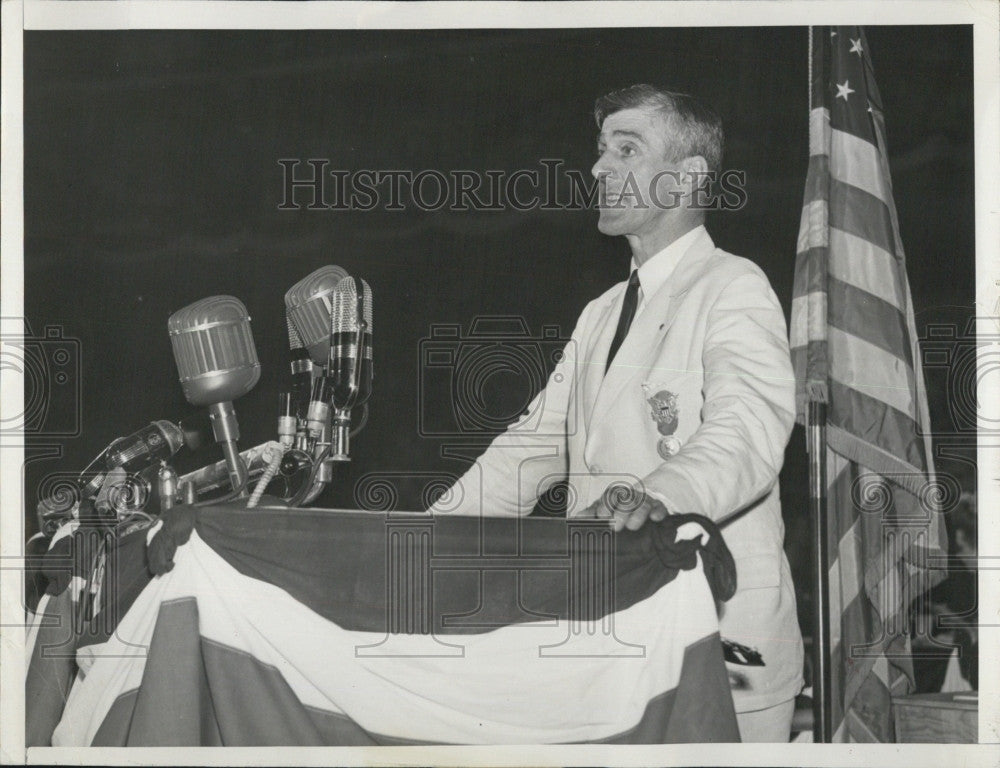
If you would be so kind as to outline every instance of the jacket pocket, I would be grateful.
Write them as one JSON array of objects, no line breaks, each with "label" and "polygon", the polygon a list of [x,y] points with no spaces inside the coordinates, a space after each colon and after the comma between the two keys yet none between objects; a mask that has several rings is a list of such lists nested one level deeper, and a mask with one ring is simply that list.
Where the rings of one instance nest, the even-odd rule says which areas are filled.
[{"label": "jacket pocket", "polygon": [[761,554],[735,558],[737,577],[737,589],[741,591],[747,589],[771,588],[779,586],[781,581],[780,564],[780,556],[771,554]]}]

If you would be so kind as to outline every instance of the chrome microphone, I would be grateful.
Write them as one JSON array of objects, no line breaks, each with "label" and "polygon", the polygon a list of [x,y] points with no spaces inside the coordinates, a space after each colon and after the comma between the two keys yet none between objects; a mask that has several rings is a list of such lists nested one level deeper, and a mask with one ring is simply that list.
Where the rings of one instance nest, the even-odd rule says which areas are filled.
[{"label": "chrome microphone", "polygon": [[168,320],[168,329],[180,380],[185,397],[194,406],[208,406],[214,437],[222,448],[234,492],[246,496],[247,470],[240,458],[237,443],[240,436],[238,424],[232,402],[252,389],[260,377],[260,367],[250,327],[250,318],[243,303],[231,296],[213,296],[194,303],[174,313]]},{"label": "chrome microphone", "polygon": [[286,315],[290,354],[290,366],[292,377],[292,389],[290,393],[290,403],[296,416],[301,416],[309,397],[313,376],[314,364],[302,342],[290,315]]},{"label": "chrome microphone", "polygon": [[[295,284],[284,294],[289,326],[290,343],[293,347],[293,361],[295,354],[294,345],[297,339],[298,345],[305,349],[312,363],[318,366],[326,366],[330,335],[330,321],[333,295],[340,281],[347,277],[347,272],[339,266],[327,265],[316,270]],[[293,362],[293,374],[298,372]]]},{"label": "chrome microphone", "polygon": [[328,384],[324,367],[327,363],[329,345],[333,296],[340,282],[348,273],[337,265],[326,265],[309,274],[290,288],[285,295],[292,360],[291,365],[297,404],[297,412],[301,413],[303,400],[308,402],[305,408],[305,440],[314,446],[325,442],[329,436],[330,406],[327,392]]},{"label": "chrome microphone", "polygon": [[103,487],[110,473],[116,470],[123,470],[127,476],[135,475],[159,461],[165,463],[185,445],[191,446],[182,428],[168,420],[155,421],[127,436],[118,438],[106,447],[90,464],[87,469],[95,468],[93,472],[85,471],[77,479],[78,492],[71,494],[60,492],[40,500],[37,507],[40,528],[48,537],[62,524],[72,518],[72,507],[78,501],[90,500],[96,497]]},{"label": "chrome microphone", "polygon": [[108,472],[121,468],[128,474],[134,474],[161,460],[169,460],[185,443],[185,437],[180,427],[168,421],[161,420],[153,422],[128,436],[118,438],[106,447],[95,461],[91,462],[91,466],[99,465],[102,469],[89,479],[81,478],[82,498],[88,498],[100,491]]},{"label": "chrome microphone", "polygon": [[347,276],[338,285],[333,297],[330,340],[327,367],[334,410],[332,458],[339,461],[348,461],[351,410],[367,402],[372,392],[373,367],[372,358],[372,292],[366,281]]},{"label": "chrome microphone", "polygon": [[117,439],[109,445],[105,452],[105,464],[108,469],[121,468],[128,473],[134,473],[160,460],[170,459],[185,443],[185,436],[181,428],[169,421],[159,420],[152,423],[129,436]]}]

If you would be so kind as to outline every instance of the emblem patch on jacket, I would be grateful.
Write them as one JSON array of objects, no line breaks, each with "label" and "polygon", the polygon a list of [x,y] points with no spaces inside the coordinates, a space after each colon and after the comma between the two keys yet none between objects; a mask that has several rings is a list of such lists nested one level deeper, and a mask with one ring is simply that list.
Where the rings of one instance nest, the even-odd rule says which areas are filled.
[{"label": "emblem patch on jacket", "polygon": [[645,398],[650,407],[650,414],[661,436],[658,440],[657,445],[658,454],[664,459],[668,459],[680,452],[681,442],[675,435],[679,422],[679,414],[678,395],[655,384],[644,383],[642,387]]}]

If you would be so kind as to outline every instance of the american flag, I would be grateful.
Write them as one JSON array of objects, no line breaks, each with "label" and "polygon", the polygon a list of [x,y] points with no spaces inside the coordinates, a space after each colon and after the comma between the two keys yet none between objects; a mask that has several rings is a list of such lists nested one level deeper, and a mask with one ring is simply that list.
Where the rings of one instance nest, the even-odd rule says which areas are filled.
[{"label": "american flag", "polygon": [[858,27],[811,28],[810,159],[797,249],[790,340],[797,382],[798,420],[803,423],[810,400],[827,403],[827,501],[830,593],[829,604],[833,741],[882,742],[893,741],[891,698],[912,691],[913,678],[907,617],[909,604],[940,576],[929,568],[947,545],[943,522],[937,503],[927,404],[916,341],[914,315],[890,178],[883,112],[864,31]]}]

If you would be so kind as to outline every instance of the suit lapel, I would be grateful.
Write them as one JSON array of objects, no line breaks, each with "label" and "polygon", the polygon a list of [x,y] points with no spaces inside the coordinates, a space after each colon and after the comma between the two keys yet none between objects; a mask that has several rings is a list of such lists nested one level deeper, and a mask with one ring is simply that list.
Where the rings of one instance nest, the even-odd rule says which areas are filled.
[{"label": "suit lapel", "polygon": [[599,342],[593,352],[591,369],[589,373],[588,392],[597,392],[588,413],[588,436],[610,414],[613,405],[628,384],[641,372],[647,370],[656,357],[656,351],[675,319],[683,296],[707,267],[715,246],[706,231],[691,246],[682,258],[668,282],[653,297],[646,297],[646,305],[632,326],[606,375],[602,376],[607,354],[618,320],[624,289],[610,306],[602,329],[596,334]]},{"label": "suit lapel", "polygon": [[585,410],[585,423],[589,427],[604,379],[607,356],[616,328],[621,309],[626,284],[622,283],[621,290],[600,311],[594,322],[594,331],[590,336],[590,345],[584,352],[584,366],[581,372],[584,380],[583,399]]}]

